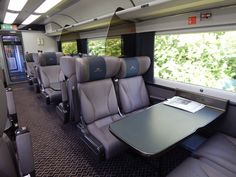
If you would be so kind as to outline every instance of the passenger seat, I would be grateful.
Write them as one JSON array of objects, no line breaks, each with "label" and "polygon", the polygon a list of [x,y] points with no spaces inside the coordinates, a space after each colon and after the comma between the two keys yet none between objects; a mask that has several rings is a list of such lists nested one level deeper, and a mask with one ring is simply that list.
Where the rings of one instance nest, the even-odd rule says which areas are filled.
[{"label": "passenger seat", "polygon": [[61,102],[61,96],[60,81],[62,81],[65,79],[60,67],[59,62],[60,62],[60,58],[62,55],[62,53],[48,52],[39,55],[39,69],[40,77],[42,93],[46,100],[47,105],[48,104],[53,103],[57,103]]},{"label": "passenger seat", "polygon": [[235,177],[236,175],[236,174],[229,170],[207,159],[203,158],[197,159],[193,158],[189,158],[186,160],[179,166],[168,175],[166,176],[169,177]]},{"label": "passenger seat", "polygon": [[207,141],[199,147],[199,148],[192,156],[196,158],[189,158],[186,160],[168,175],[167,177],[190,177],[188,176],[195,177],[236,177],[236,138],[231,137],[227,135],[219,133],[212,137]]},{"label": "passenger seat", "polygon": [[141,110],[147,108],[150,104],[148,93],[142,75],[149,69],[150,65],[150,59],[149,57],[141,56],[143,57],[124,58],[120,59],[121,63],[121,67],[120,71],[117,76],[118,80],[114,80],[117,84],[116,89],[120,100],[121,112],[125,114],[131,113],[132,112]]},{"label": "passenger seat", "polygon": [[210,160],[227,169],[235,173],[235,177],[236,175],[236,138],[231,137],[227,135],[220,133],[219,133],[210,138],[210,139],[200,146],[200,147],[194,154],[194,156],[199,157],[203,157]]},{"label": "passenger seat", "polygon": [[8,109],[7,102],[9,101],[6,96],[6,91],[1,80],[0,81],[0,104],[1,102],[0,111],[0,158],[1,156],[0,165],[0,176],[3,177],[17,177],[29,175],[32,177],[36,176],[35,173],[34,162],[33,157],[31,137],[30,132],[25,127],[23,128],[17,128],[17,129],[14,133],[14,141],[11,141],[5,132],[6,130],[6,126],[8,118]]},{"label": "passenger seat", "polygon": [[38,54],[36,53],[29,53],[25,55],[26,64],[27,72],[27,76],[29,80],[29,84],[31,85],[37,81],[35,80],[37,80],[35,71],[36,63],[38,56]]},{"label": "passenger seat", "polygon": [[[104,149],[105,153],[104,154],[106,159],[110,159],[124,150],[126,146],[110,133],[109,129],[109,125],[113,122],[122,118],[118,113],[118,105],[114,87],[113,83],[111,78],[115,76],[118,72],[120,67],[120,62],[118,58],[114,57],[85,57],[83,58],[76,58],[76,73],[78,85],[77,86],[80,103],[81,113],[81,124],[80,128],[83,133],[83,138],[86,143],[93,151],[97,151],[97,149]],[[101,150],[98,154],[103,152]],[[100,147],[99,142],[101,145]]]},{"label": "passenger seat", "polygon": [[60,103],[58,107],[57,107],[60,112],[60,115],[63,114],[62,116],[64,120],[64,124],[65,123],[69,120],[67,119],[74,120],[74,106],[73,101],[72,88],[77,85],[76,75],[75,64],[75,58],[77,57],[66,56],[64,56],[60,58],[60,63],[61,69],[64,75],[66,80],[61,84],[62,98],[62,103]]}]

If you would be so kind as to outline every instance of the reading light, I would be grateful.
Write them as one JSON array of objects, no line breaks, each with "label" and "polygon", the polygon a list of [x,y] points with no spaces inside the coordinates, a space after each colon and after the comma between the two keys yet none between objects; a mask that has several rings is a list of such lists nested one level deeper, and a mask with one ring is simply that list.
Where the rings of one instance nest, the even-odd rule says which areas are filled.
[{"label": "reading light", "polygon": [[6,13],[4,20],[4,23],[8,24],[12,24],[15,20],[17,17],[19,13],[15,13],[7,12]]},{"label": "reading light", "polygon": [[45,13],[50,9],[57,5],[61,0],[45,0],[35,11],[35,13]]},{"label": "reading light", "polygon": [[25,19],[22,23],[23,25],[27,25],[31,23],[41,16],[42,15],[30,15],[29,17]]},{"label": "reading light", "polygon": [[17,11],[21,11],[27,2],[29,0],[10,0],[8,7],[8,10]]}]

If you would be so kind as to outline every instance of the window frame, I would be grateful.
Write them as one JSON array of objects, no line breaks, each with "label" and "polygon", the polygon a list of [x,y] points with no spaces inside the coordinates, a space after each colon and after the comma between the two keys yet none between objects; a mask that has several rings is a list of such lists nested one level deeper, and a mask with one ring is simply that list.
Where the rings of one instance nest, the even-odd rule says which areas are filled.
[{"label": "window frame", "polygon": [[[231,101],[231,102],[236,103],[236,93],[228,91],[221,89],[214,88],[188,83],[166,79],[159,78],[154,75],[155,72],[153,72],[154,83],[160,85],[171,88],[176,89],[186,90],[194,93],[198,93],[203,94],[221,99],[225,99]],[[198,33],[216,32],[225,31],[236,31],[236,25],[229,25],[225,26],[219,25],[221,26],[209,27],[198,28],[186,29],[176,30],[160,31],[155,33],[155,37],[157,35],[172,35],[179,34]],[[156,70],[154,68],[153,66],[153,71]],[[155,57],[154,52],[153,50],[153,54]],[[154,61],[153,59],[153,63],[155,64]],[[154,42],[155,44],[155,39]]]}]

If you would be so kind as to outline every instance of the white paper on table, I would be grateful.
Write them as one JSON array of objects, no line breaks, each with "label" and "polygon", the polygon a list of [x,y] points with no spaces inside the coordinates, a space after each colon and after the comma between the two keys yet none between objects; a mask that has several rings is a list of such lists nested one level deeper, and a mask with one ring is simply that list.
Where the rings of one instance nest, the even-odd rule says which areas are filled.
[{"label": "white paper on table", "polygon": [[200,110],[205,107],[205,105],[188,99],[177,96],[173,96],[175,97],[171,98],[164,102],[165,105],[173,106],[174,107],[185,110],[189,112],[194,113]]}]

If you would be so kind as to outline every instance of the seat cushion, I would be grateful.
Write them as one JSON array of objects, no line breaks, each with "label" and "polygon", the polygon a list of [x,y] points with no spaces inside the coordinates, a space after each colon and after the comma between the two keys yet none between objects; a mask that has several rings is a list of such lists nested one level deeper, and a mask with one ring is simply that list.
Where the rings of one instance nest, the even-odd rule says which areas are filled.
[{"label": "seat cushion", "polygon": [[61,102],[62,98],[61,91],[56,91],[50,88],[46,88],[44,91],[46,92],[49,97],[51,103],[57,103]]},{"label": "seat cushion", "polygon": [[169,174],[167,177],[235,177],[236,174],[235,174],[228,170],[206,159],[203,158],[199,159],[189,158],[186,160]]},{"label": "seat cushion", "polygon": [[236,138],[233,138],[224,134],[217,134],[211,138],[202,145],[200,147],[194,154],[194,155],[199,157],[203,157],[212,161],[233,172],[236,173]]},{"label": "seat cushion", "polygon": [[114,156],[125,150],[127,148],[124,143],[123,143],[113,136],[109,130],[109,125],[113,122],[118,120],[122,118],[117,114],[113,115],[96,121],[92,123],[87,126],[90,133],[98,140],[102,143],[105,149],[106,160],[107,159],[109,159]]},{"label": "seat cushion", "polygon": [[119,93],[121,105],[121,108],[122,112],[126,114],[132,112],[146,107],[150,105],[149,98],[145,84],[143,79],[142,76],[138,76],[134,77],[122,79],[119,80]]}]

